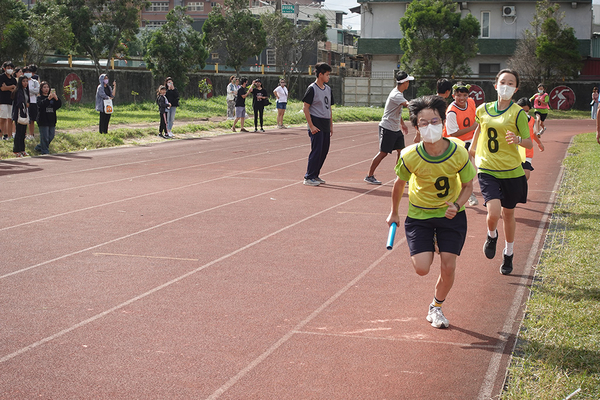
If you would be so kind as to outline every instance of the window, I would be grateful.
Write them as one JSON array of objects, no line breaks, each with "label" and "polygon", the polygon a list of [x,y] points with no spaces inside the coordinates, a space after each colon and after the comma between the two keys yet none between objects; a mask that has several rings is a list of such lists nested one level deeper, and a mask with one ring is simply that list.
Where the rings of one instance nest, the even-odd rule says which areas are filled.
[{"label": "window", "polygon": [[148,11],[153,12],[168,12],[169,10],[169,2],[151,2]]},{"label": "window", "polygon": [[146,21],[145,23],[145,27],[151,29],[155,29],[159,28],[167,22],[165,21]]},{"label": "window", "polygon": [[210,3],[211,7],[214,7],[218,4],[220,3],[217,2],[212,2]]},{"label": "window", "polygon": [[190,11],[200,11],[200,12],[204,11],[204,2],[189,2],[187,5],[187,10]]},{"label": "window", "polygon": [[479,63],[479,75],[482,76],[495,76],[500,70],[500,64],[485,64],[481,63],[480,65]]},{"label": "window", "polygon": [[211,53],[211,60],[218,60],[219,58],[219,53]]},{"label": "window", "polygon": [[481,37],[484,38],[489,38],[490,36],[490,12],[488,11],[482,11],[481,14]]},{"label": "window", "polygon": [[276,53],[275,49],[267,49],[266,51],[267,65],[275,65],[276,63]]}]

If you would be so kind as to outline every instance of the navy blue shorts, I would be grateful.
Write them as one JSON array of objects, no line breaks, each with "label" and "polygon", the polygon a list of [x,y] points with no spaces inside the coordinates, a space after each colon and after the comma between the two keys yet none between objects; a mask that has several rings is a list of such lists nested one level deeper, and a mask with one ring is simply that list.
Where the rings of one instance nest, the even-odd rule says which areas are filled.
[{"label": "navy blue shorts", "polygon": [[533,114],[538,115],[540,116],[540,120],[544,122],[548,115],[548,113],[542,113],[538,111],[533,112],[535,113]]},{"label": "navy blue shorts", "polygon": [[434,234],[440,251],[442,252],[460,255],[462,249],[465,241],[467,230],[467,220],[465,210],[457,213],[453,219],[444,218],[416,219],[407,217],[405,221],[405,233],[411,256],[425,252],[434,252]]},{"label": "navy blue shorts", "polygon": [[402,150],[405,146],[404,136],[402,131],[392,131],[385,128],[379,126],[379,138],[380,152],[384,152],[389,154],[396,150]]},{"label": "navy blue shorts", "polygon": [[287,102],[276,102],[276,109],[281,109],[285,110],[287,106]]},{"label": "navy blue shorts", "polygon": [[495,199],[499,199],[503,208],[514,209],[518,203],[526,203],[528,190],[527,180],[524,175],[520,177],[516,178],[499,179],[485,173],[478,173],[478,179],[481,192],[485,202],[485,204],[491,200]]}]

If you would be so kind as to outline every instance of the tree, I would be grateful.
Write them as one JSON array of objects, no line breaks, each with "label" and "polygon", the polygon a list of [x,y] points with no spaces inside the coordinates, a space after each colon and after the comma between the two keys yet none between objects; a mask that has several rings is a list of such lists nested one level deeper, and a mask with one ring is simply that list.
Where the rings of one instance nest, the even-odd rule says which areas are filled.
[{"label": "tree", "polygon": [[287,73],[288,67],[301,65],[303,61],[310,52],[315,53],[318,41],[327,41],[327,21],[324,15],[320,14],[315,15],[316,19],[308,24],[303,26],[295,26],[291,20],[285,17],[280,12],[266,13],[260,17],[267,33],[267,47],[275,50],[276,58],[276,66],[284,72],[284,78]]},{"label": "tree", "polygon": [[238,74],[242,65],[251,57],[259,55],[266,48],[266,34],[261,21],[253,16],[249,10],[247,0],[224,0],[224,6],[217,4],[212,10],[203,26],[203,43],[205,47],[213,51],[223,48],[226,52],[226,65],[233,67]]},{"label": "tree", "polygon": [[43,60],[44,56],[52,50],[70,50],[74,40],[74,36],[71,29],[71,25],[67,17],[60,14],[60,10],[58,6],[54,1],[47,0],[43,0],[35,3],[31,10],[31,17],[29,21],[30,38],[29,39],[29,51],[27,54],[28,62],[36,64],[40,64]]},{"label": "tree", "polygon": [[105,69],[107,73],[109,68],[109,60],[118,52],[125,52],[122,41],[131,39],[139,32],[139,15],[142,9],[146,8],[150,3],[145,0],[57,0],[61,8],[61,13],[69,18],[77,43],[78,49],[93,59],[98,75],[101,71],[100,58],[107,57]]},{"label": "tree", "polygon": [[189,81],[187,74],[193,67],[204,68],[208,52],[202,45],[202,36],[192,28],[193,19],[185,14],[185,7],[177,6],[166,15],[167,22],[151,35],[144,59],[155,78],[159,77],[164,78],[168,76],[172,77],[176,86],[185,87]]},{"label": "tree", "polygon": [[479,22],[470,14],[463,18],[456,11],[456,4],[451,0],[421,0],[410,3],[403,18],[399,21],[403,36],[399,44],[404,52],[401,62],[405,69],[412,69],[414,74],[423,76],[444,77],[467,75],[472,72],[466,61],[475,56],[477,51],[477,40],[480,28]]},{"label": "tree", "polygon": [[550,4],[548,0],[536,2],[536,13],[530,24],[532,29],[523,30],[523,38],[519,40],[515,53],[508,61],[508,65],[522,74],[523,80],[534,84],[543,81],[551,83],[569,77],[576,77],[582,64],[581,57],[578,50],[579,44],[575,36],[573,28],[563,25],[564,13],[560,12],[560,4]]},{"label": "tree", "polygon": [[9,60],[17,61],[22,59],[29,47],[28,39],[29,35],[29,31],[26,22],[29,16],[28,10],[23,2],[11,0],[0,0],[0,8],[2,11],[0,14],[0,60],[4,61]]}]

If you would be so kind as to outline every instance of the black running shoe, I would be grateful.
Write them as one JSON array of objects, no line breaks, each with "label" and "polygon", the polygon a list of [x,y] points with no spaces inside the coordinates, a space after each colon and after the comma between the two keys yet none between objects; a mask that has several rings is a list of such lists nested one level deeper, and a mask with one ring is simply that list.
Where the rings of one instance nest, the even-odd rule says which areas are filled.
[{"label": "black running shoe", "polygon": [[488,259],[492,259],[495,257],[496,251],[496,246],[498,238],[498,234],[496,230],[496,238],[492,238],[488,235],[483,247],[483,251],[485,255]]},{"label": "black running shoe", "polygon": [[505,254],[503,254],[503,261],[500,267],[500,271],[502,275],[507,275],[511,273],[513,269],[513,258],[514,254],[509,256]]}]

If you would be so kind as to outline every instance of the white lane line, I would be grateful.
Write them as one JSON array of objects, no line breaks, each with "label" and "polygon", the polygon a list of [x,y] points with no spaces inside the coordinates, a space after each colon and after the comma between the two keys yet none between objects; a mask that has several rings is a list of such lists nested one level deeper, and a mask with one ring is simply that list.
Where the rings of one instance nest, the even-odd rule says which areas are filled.
[{"label": "white lane line", "polygon": [[[106,245],[113,243],[139,235],[171,224],[192,217],[232,205],[256,198],[300,184],[302,182],[293,182],[293,183],[276,188],[237,200],[217,205],[213,207],[182,216],[123,236],[76,251],[27,267],[5,274],[0,276],[0,280],[58,261],[66,258],[99,248]],[[366,159],[343,167],[333,171],[331,173],[348,168],[365,162],[369,159]],[[381,187],[376,187],[360,195],[365,195]],[[272,165],[264,168],[271,168],[277,165]],[[286,163],[291,162],[295,161],[287,161]]]},{"label": "white lane line", "polygon": [[[299,145],[290,146],[279,149],[268,150],[258,153],[248,154],[237,157],[217,160],[212,162],[198,164],[182,167],[162,170],[140,175],[127,177],[109,181],[96,182],[88,184],[47,191],[9,199],[0,200],[0,204],[48,195],[67,191],[83,189],[91,187],[139,179],[167,173],[170,174],[174,172],[190,169],[199,168],[206,166],[222,163],[230,163],[231,161],[260,156],[267,154],[289,150],[309,146],[309,143],[297,144]],[[344,137],[344,139],[350,139],[366,135],[363,133]],[[169,157],[162,159],[156,159],[142,162],[154,162],[168,159],[173,157]],[[329,152],[333,153],[345,150],[336,149]],[[347,148],[359,147],[361,145],[355,145]],[[190,156],[198,154],[194,151]],[[270,144],[274,143],[271,140]],[[178,156],[180,159],[182,156]]]},{"label": "white lane line", "polygon": [[[252,361],[243,369],[225,383],[211,395],[206,400],[216,400],[245,376],[276,351],[304,327],[340,297],[344,294],[376,267],[387,257],[395,251],[391,251],[387,251],[379,258],[364,270],[356,277],[345,286],[332,296],[319,307],[315,310],[305,319],[288,332],[259,356]],[[399,244],[407,240],[403,238],[397,243]],[[350,200],[355,199],[364,195],[362,194]]]},{"label": "white lane line", "polygon": [[197,262],[200,260],[198,259],[185,258],[169,257],[154,256],[146,255],[124,254],[112,253],[91,253],[95,256],[109,256],[116,257],[135,258],[158,259],[164,260],[187,261]]},{"label": "white lane line", "polygon": [[[4,356],[0,360],[0,364],[16,357],[75,330],[91,323],[115,311],[120,309],[172,285],[207,268],[263,242],[280,233],[295,227],[320,215],[351,202],[379,188],[375,188],[329,207],[275,231],[229,253],[211,261],[193,270],[126,301],[63,330]],[[374,263],[350,283],[346,287],[331,298],[308,318],[306,319],[306,323],[297,325],[294,330],[299,330],[328,305],[352,286],[356,282],[365,275],[394,250],[388,251]],[[54,259],[56,260],[84,252],[90,250],[85,249]],[[102,246],[102,244],[89,248],[91,249]],[[110,243],[122,239],[120,238],[106,243]],[[229,204],[234,204],[242,200],[238,200]],[[133,233],[122,238],[133,236],[134,234]],[[181,217],[174,221],[180,220],[187,217]],[[172,221],[161,224],[160,226],[170,223]],[[143,231],[147,231],[155,228],[148,228]],[[260,196],[256,195],[249,198]],[[289,333],[290,337],[293,332]],[[285,343],[280,340],[281,344]]]},{"label": "white lane line", "polygon": [[300,334],[320,336],[347,337],[357,339],[373,340],[394,341],[399,342],[422,343],[451,346],[455,346],[468,349],[495,349],[498,345],[490,345],[461,342],[453,342],[404,337],[380,336],[382,337],[363,335],[336,333],[330,333],[306,331],[297,331],[294,333]]},{"label": "white lane line", "polygon": [[[157,191],[135,196],[125,198],[78,209],[74,209],[61,213],[55,214],[45,217],[13,225],[0,228],[0,232],[53,219],[76,213],[104,207],[129,201],[136,200],[142,198],[184,189],[200,185],[206,184],[226,178],[244,175],[263,170],[267,170],[273,168],[305,160],[306,156],[293,160],[289,160],[279,164],[272,164],[264,167],[260,167],[253,170],[246,170],[223,175],[210,179],[202,180],[194,183]],[[356,145],[330,152],[333,153],[339,151],[345,151],[353,148],[360,147],[363,145]],[[126,178],[110,182],[111,183],[122,181],[128,181],[135,178]],[[330,174],[336,171],[331,171],[323,176]],[[163,172],[157,172],[149,175],[159,174]],[[267,153],[261,153],[257,155],[263,155]],[[94,186],[94,184],[90,184],[89,186]],[[149,176],[145,174],[143,177]],[[79,186],[77,189],[83,188]],[[35,197],[35,194],[30,197]],[[47,192],[47,194],[54,192]],[[282,150],[287,150],[288,148]]]},{"label": "white lane line", "polygon": [[[516,322],[522,320],[522,317],[516,318],[525,302],[527,286],[528,277],[536,262],[543,237],[544,231],[550,217],[555,201],[564,173],[564,163],[561,166],[548,202],[541,219],[530,251],[526,263],[526,267],[504,324],[502,328],[502,332],[499,336],[499,343],[492,356],[490,362],[477,398],[479,400],[487,400],[491,398],[492,392],[499,373],[500,364],[507,345],[509,336]],[[572,146],[573,137],[563,157],[563,161],[566,158],[568,150]],[[511,353],[511,355],[514,351],[514,345]]]}]

